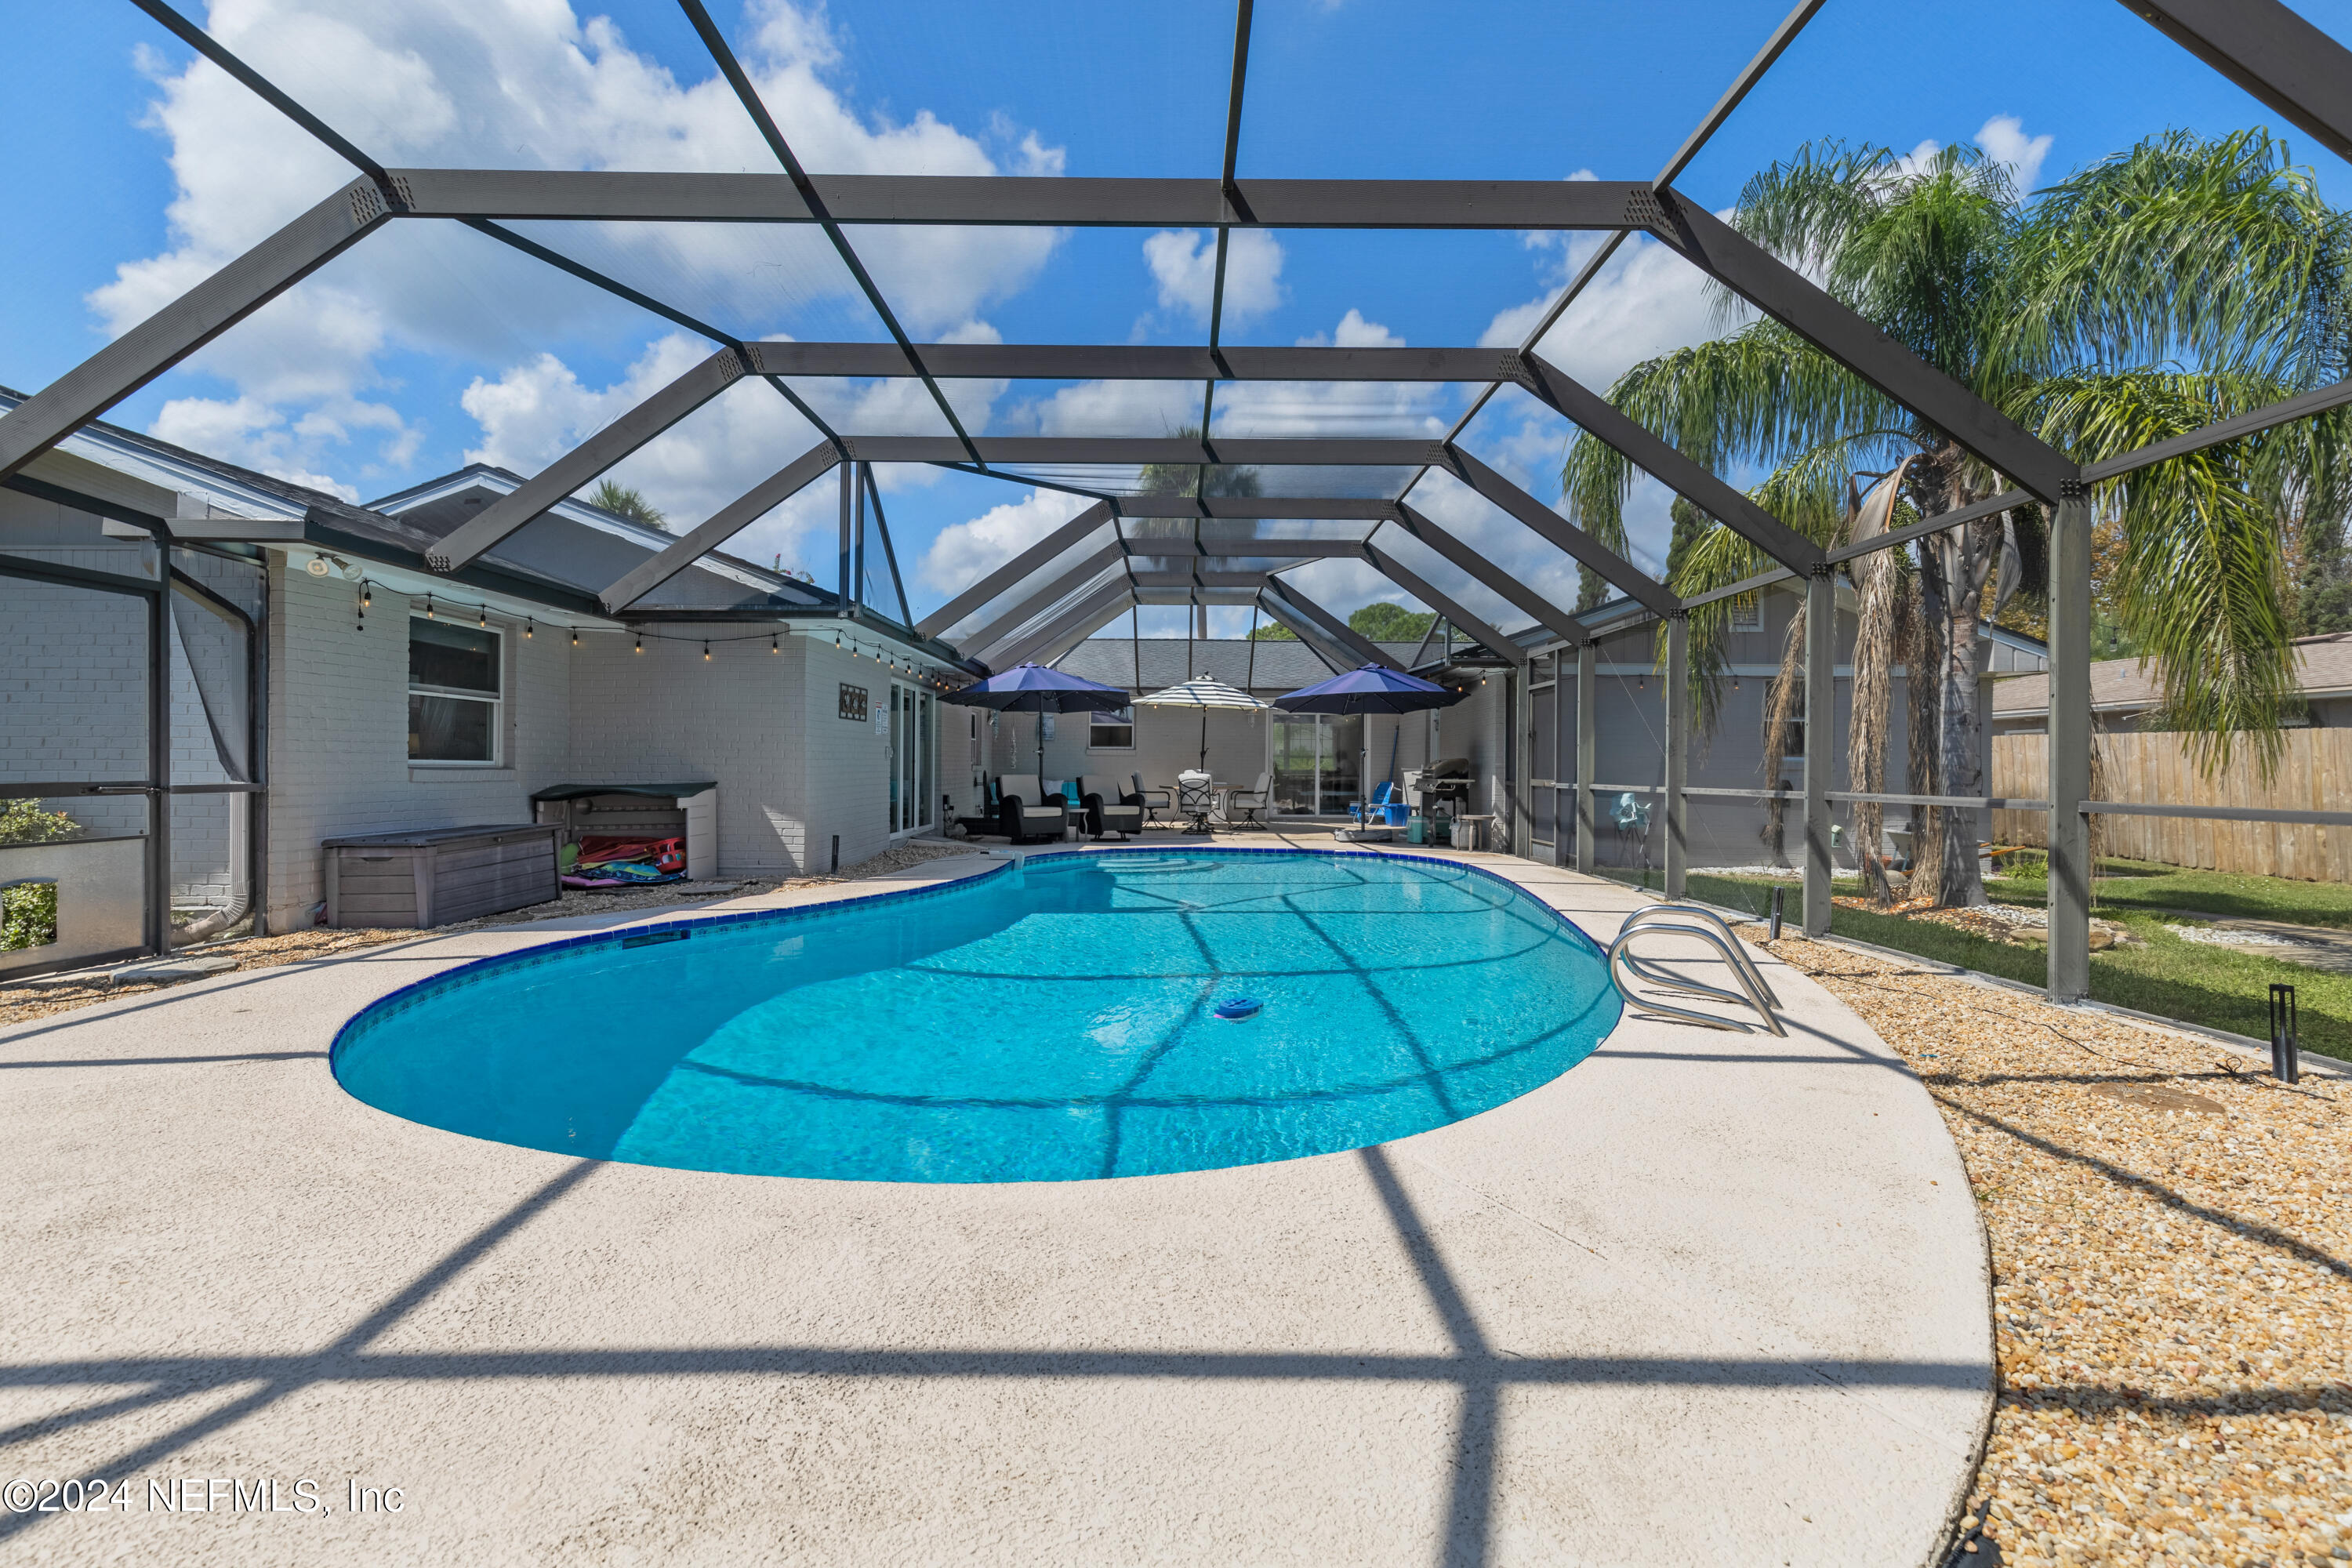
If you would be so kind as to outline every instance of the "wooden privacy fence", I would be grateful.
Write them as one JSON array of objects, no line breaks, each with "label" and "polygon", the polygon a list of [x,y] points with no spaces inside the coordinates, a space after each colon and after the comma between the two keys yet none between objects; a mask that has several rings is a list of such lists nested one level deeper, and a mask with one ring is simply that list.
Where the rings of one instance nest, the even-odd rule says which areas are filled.
[{"label": "wooden privacy fence", "polygon": [[[2131,803],[2313,811],[2352,810],[2352,730],[2305,729],[2286,731],[2279,766],[2266,785],[2242,751],[2216,776],[2200,773],[2179,733],[2128,731],[2099,733],[2092,794],[2095,798]],[[2352,881],[2352,828],[2285,824],[2106,815],[2097,818],[2103,855],[2206,869],[2337,882]],[[1993,739],[1992,795],[2012,797],[2042,797],[2047,787],[2048,736],[2037,734],[1998,735]],[[1998,842],[2042,847],[2048,820],[2041,812],[1995,811],[1990,835]]]}]

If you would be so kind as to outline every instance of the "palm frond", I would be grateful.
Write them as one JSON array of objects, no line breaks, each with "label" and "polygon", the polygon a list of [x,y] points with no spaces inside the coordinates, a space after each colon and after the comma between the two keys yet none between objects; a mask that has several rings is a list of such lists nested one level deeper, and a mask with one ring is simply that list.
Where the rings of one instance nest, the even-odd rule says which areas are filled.
[{"label": "palm frond", "polygon": [[[2276,725],[2294,690],[2283,600],[2285,574],[2283,523],[2275,505],[2246,482],[2259,455],[2231,442],[2168,461],[2108,483],[2098,499],[2122,518],[2126,545],[2116,595],[2126,628],[2156,664],[2169,721],[2192,735],[2192,750],[2209,772],[2228,764],[2240,733],[2246,732],[2265,773],[2274,764],[2283,745]],[[2035,427],[2085,461],[2126,451],[2210,424],[2233,400],[2249,395],[2245,379],[2141,371],[2045,382]]]},{"label": "palm frond", "polygon": [[2296,391],[2345,376],[2352,314],[2352,218],[2323,201],[2310,170],[2290,165],[2286,143],[2260,129],[2209,139],[2181,130],[2164,133],[2079,172],[2041,196],[2018,237],[2017,285],[2001,336],[2000,357],[2009,365],[2042,374],[2082,366],[2179,362],[2207,369],[2252,373]]},{"label": "palm frond", "polygon": [[[1609,390],[1610,402],[1696,461],[1723,473],[1748,462],[1775,468],[1792,455],[1833,441],[1848,441],[1864,458],[1883,456],[1911,445],[1899,432],[1911,423],[1900,406],[1822,355],[1779,323],[1767,320],[1752,323],[1729,336],[1667,353],[1633,366]],[[1635,473],[1621,454],[1588,435],[1580,434],[1570,447],[1561,478],[1570,517],[1599,541],[1622,552],[1622,509]]]}]

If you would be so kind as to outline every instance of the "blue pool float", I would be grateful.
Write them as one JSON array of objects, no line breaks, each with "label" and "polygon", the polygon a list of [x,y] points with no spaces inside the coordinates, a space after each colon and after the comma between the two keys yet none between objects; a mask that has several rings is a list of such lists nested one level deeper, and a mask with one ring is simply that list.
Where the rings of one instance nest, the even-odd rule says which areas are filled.
[{"label": "blue pool float", "polygon": [[1261,1010],[1262,1003],[1255,998],[1233,998],[1218,1004],[1213,1010],[1214,1016],[1222,1020],[1239,1021],[1254,1016]]}]

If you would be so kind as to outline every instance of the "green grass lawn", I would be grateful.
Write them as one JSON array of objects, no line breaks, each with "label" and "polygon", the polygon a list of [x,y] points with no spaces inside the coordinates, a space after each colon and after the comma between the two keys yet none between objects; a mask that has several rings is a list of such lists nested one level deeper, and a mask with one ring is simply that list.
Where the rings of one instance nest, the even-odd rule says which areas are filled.
[{"label": "green grass lawn", "polygon": [[[2200,871],[2129,861],[2104,860],[2097,892],[2097,915],[2128,929],[2140,942],[2091,954],[2091,994],[2099,1002],[2262,1039],[2268,1037],[2268,985],[2280,980],[2296,986],[2305,1049],[2352,1060],[2352,978],[2305,967],[2251,950],[2186,942],[2165,928],[2179,918],[2159,911],[2198,909],[2213,914],[2343,927],[2352,925],[2352,888]],[[2037,986],[2046,976],[2043,947],[1998,942],[1929,922],[1842,907],[1833,911],[1832,933]],[[1775,883],[1767,878],[1692,877],[1689,894],[1701,901],[1764,915]],[[2043,883],[2010,877],[1988,884],[1996,901],[2038,905],[2046,900]],[[1784,881],[1786,919],[1795,927],[1801,901],[1796,883]],[[1662,878],[1619,872],[1616,879],[1658,890]],[[1833,887],[1841,896],[1860,893],[1859,879],[1839,878]]]},{"label": "green grass lawn", "polygon": [[[2094,893],[2095,910],[2102,915],[2137,910],[2200,911],[2225,917],[2268,920],[2338,928],[2352,928],[2352,886],[2182,868],[2160,864],[2109,858],[2102,860]],[[2045,883],[2032,878],[1997,879],[1988,884],[1988,894],[2001,901],[2040,904],[2046,899]]]}]

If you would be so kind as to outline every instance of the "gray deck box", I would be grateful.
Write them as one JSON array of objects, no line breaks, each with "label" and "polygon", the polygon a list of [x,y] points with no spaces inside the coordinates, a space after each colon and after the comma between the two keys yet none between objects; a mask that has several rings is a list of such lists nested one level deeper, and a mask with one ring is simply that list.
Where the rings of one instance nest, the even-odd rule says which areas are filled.
[{"label": "gray deck box", "polygon": [[421,829],[324,840],[326,925],[338,928],[420,928],[446,924],[551,901],[560,896],[555,827],[550,824]]}]

